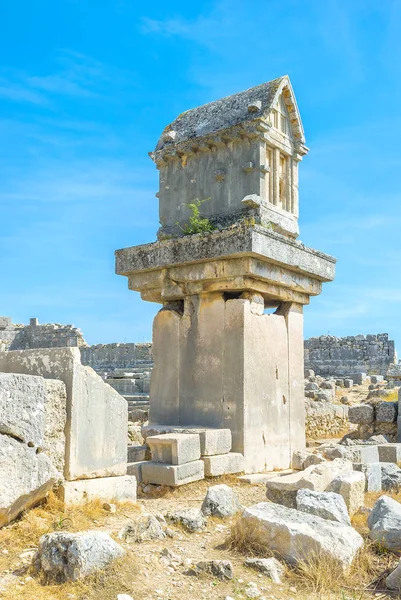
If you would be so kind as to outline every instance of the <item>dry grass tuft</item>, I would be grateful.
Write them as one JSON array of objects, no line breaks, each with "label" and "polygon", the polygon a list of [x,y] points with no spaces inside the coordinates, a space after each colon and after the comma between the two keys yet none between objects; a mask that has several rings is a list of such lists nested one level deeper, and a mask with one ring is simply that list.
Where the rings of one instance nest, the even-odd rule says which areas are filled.
[{"label": "dry grass tuft", "polygon": [[307,559],[298,562],[291,574],[292,579],[294,579],[297,585],[315,593],[329,591],[336,592],[340,590],[342,581],[344,583],[344,573],[340,562],[335,560],[331,556],[320,553],[311,553]]},{"label": "dry grass tuft", "polygon": [[251,556],[260,556],[267,557],[275,554],[266,548],[266,544],[263,538],[263,529],[258,521],[249,519],[245,523],[239,514],[233,521],[231,525],[229,534],[226,540],[225,546],[244,555]]}]

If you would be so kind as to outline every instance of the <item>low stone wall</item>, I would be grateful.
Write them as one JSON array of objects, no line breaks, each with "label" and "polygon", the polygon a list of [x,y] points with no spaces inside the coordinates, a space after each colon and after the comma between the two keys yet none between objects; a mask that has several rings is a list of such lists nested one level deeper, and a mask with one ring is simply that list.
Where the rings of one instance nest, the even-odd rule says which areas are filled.
[{"label": "low stone wall", "polygon": [[112,371],[118,369],[129,369],[146,364],[152,364],[152,343],[140,343],[136,344],[132,343],[111,343],[113,344],[95,345],[80,348],[82,364],[87,365],[98,371]]},{"label": "low stone wall", "polygon": [[351,433],[349,437],[356,439],[367,439],[373,435],[377,435],[381,434],[386,436],[389,441],[393,442],[397,442],[397,430],[398,402],[375,400],[373,399],[370,403],[355,405],[349,408],[349,421],[357,426],[355,431]]},{"label": "low stone wall", "polygon": [[306,436],[308,440],[330,437],[338,437],[349,431],[350,423],[349,425],[348,414],[349,407],[344,405],[339,405],[324,401],[311,401],[305,403],[306,413]]},{"label": "low stone wall", "polygon": [[0,317],[0,351],[24,350],[33,349],[63,347],[80,347],[86,345],[82,332],[77,328],[72,325],[52,324],[39,324],[36,318],[31,320],[29,325],[17,324],[13,324],[10,318]]},{"label": "low stone wall", "polygon": [[351,336],[340,338],[332,336],[322,336],[308,339],[304,341],[304,360],[306,369],[313,369],[316,374],[323,376],[334,376],[343,377],[359,372],[363,372],[369,375],[386,375],[390,366],[396,364],[397,360],[394,341],[388,339],[388,333],[375,334]]}]

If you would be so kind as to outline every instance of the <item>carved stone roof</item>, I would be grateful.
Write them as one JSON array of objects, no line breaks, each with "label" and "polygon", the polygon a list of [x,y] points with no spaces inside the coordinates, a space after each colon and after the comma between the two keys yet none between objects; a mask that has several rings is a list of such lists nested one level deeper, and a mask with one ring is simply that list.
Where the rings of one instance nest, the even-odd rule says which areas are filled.
[{"label": "carved stone roof", "polygon": [[292,87],[288,76],[284,76],[240,92],[187,111],[181,114],[170,124],[164,130],[155,149],[156,152],[190,140],[207,136],[243,123],[266,118],[282,92],[284,92],[284,99],[288,107],[292,125],[295,133],[294,137],[300,142],[304,143],[303,128]]}]

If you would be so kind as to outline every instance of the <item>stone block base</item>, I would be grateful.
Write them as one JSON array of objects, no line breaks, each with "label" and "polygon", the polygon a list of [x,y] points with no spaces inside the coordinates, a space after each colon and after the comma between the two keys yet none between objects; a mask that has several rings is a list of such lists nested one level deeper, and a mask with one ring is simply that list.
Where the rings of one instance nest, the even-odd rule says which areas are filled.
[{"label": "stone block base", "polygon": [[205,469],[205,476],[210,476],[210,477],[233,473],[238,473],[244,471],[244,458],[242,454],[238,453],[229,453],[227,454],[203,457]]},{"label": "stone block base", "polygon": [[145,462],[141,464],[142,482],[146,484],[164,485],[173,487],[177,487],[194,481],[200,480],[204,478],[204,464],[202,460],[195,461],[179,465],[171,465],[153,462]]},{"label": "stone block base", "polygon": [[66,481],[59,487],[58,492],[60,498],[66,505],[83,504],[98,499],[109,502],[116,501],[128,501],[134,503],[136,502],[137,482],[135,477],[130,475],[100,478],[72,481]]}]

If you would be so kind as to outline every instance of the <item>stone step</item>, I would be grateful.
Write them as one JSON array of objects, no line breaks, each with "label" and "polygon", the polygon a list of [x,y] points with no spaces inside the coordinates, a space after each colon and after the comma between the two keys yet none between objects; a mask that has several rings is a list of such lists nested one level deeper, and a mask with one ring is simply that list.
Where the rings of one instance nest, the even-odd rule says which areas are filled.
[{"label": "stone step", "polygon": [[175,465],[165,464],[157,462],[142,462],[140,467],[142,482],[146,484],[164,485],[173,487],[177,487],[198,480],[204,479],[204,463],[201,459],[183,464]]},{"label": "stone step", "polygon": [[152,461],[172,465],[179,465],[199,460],[201,455],[200,446],[200,438],[198,434],[169,433],[156,436],[150,436],[145,439],[150,448],[152,456]]},{"label": "stone step", "polygon": [[200,438],[201,456],[205,456],[226,454],[230,452],[232,443],[232,437],[230,429],[201,428],[194,426],[154,426],[150,425],[145,427],[143,433],[146,438],[149,435],[157,435],[167,433],[198,434]]},{"label": "stone step", "polygon": [[130,463],[146,460],[146,454],[148,450],[148,445],[128,445],[127,450],[127,462]]},{"label": "stone step", "polygon": [[219,476],[226,474],[239,473],[244,471],[244,458],[243,454],[230,452],[231,453],[211,456],[206,456],[202,458],[205,465],[204,469],[206,478],[208,476],[212,477]]}]

